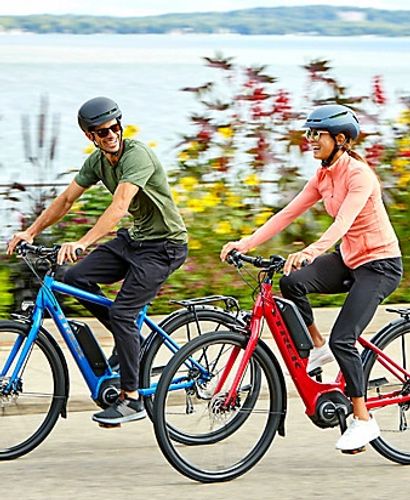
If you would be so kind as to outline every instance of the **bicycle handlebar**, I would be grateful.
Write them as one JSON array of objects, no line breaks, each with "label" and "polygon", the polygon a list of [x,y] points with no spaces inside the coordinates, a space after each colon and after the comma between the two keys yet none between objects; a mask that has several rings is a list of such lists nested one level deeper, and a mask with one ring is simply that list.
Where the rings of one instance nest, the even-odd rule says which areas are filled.
[{"label": "bicycle handlebar", "polygon": [[277,271],[281,271],[287,259],[279,255],[271,255],[268,259],[264,259],[260,256],[252,257],[241,253],[233,249],[228,255],[227,259],[226,259],[228,263],[240,268],[243,262],[246,262],[258,268],[267,269]]},{"label": "bicycle handlebar", "polygon": [[34,245],[29,243],[25,241],[21,241],[16,247],[16,253],[19,255],[25,255],[29,253],[42,257],[56,257],[61,246],[57,245],[51,247],[46,247],[43,245]]}]

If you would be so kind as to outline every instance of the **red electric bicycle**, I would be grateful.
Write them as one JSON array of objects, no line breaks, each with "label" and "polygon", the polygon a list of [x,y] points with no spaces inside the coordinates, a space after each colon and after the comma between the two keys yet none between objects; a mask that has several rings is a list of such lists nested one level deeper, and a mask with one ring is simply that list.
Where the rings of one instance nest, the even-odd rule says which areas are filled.
[{"label": "red electric bicycle", "polygon": [[[345,383],[341,372],[332,383],[323,383],[320,368],[308,374],[306,369],[309,352],[313,347],[311,339],[298,310],[291,301],[272,295],[272,281],[275,274],[282,270],[285,260],[279,256],[272,256],[268,259],[247,256],[234,251],[230,256],[230,262],[240,269],[245,261],[262,270],[258,274],[258,292],[245,328],[233,326],[230,331],[209,332],[189,342],[172,358],[162,375],[156,392],[154,410],[155,433],[162,452],[173,467],[189,478],[203,482],[227,481],[243,474],[253,467],[266,453],[277,432],[284,437],[287,406],[285,381],[281,367],[273,352],[260,337],[265,319],[296,388],[305,405],[307,416],[320,428],[340,427],[343,432],[346,427],[346,419],[352,411],[350,400],[344,394]],[[407,420],[410,407],[410,309],[390,309],[401,316],[380,330],[371,341],[360,338],[367,395],[367,407],[374,412],[383,434],[370,444],[386,458],[400,464],[410,464],[410,431]],[[184,443],[174,438],[169,429],[176,429],[191,438]]]}]

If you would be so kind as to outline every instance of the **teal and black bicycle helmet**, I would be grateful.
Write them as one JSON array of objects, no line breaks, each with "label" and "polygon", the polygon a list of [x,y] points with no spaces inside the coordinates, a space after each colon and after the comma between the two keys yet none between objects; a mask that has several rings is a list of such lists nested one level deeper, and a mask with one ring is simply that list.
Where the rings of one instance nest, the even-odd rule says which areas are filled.
[{"label": "teal and black bicycle helmet", "polygon": [[346,106],[334,104],[320,106],[312,111],[307,118],[303,128],[318,129],[328,131],[332,136],[336,136],[339,133],[343,133],[349,138],[354,140],[359,136],[360,130],[359,122],[356,116],[352,110]]},{"label": "teal and black bicycle helmet", "polygon": [[95,127],[113,119],[121,120],[122,113],[117,103],[111,99],[104,97],[96,97],[85,102],[78,111],[78,122],[81,129],[85,132],[91,131]]}]

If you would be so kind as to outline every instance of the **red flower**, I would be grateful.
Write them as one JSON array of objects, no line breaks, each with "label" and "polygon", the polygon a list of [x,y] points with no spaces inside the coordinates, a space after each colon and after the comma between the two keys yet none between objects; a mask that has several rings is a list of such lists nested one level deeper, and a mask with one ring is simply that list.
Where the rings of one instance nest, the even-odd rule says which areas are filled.
[{"label": "red flower", "polygon": [[384,150],[384,146],[380,144],[374,144],[370,146],[368,146],[365,150],[366,160],[372,168],[377,167],[380,162],[381,157],[383,156]]},{"label": "red flower", "polygon": [[280,89],[277,94],[274,102],[273,113],[279,114],[281,118],[285,120],[290,117],[291,111],[290,101],[289,94],[286,90]]},{"label": "red flower", "polygon": [[387,99],[386,98],[382,83],[382,78],[379,74],[373,77],[372,87],[373,85],[372,92],[373,90],[372,98],[374,102],[378,105],[382,105],[386,104]]}]

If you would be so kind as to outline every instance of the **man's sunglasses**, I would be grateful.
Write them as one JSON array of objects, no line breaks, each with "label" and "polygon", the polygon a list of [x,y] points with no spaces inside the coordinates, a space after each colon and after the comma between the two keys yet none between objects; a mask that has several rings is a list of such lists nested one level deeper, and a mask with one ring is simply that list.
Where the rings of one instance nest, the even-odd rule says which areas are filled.
[{"label": "man's sunglasses", "polygon": [[328,133],[330,132],[321,130],[313,129],[307,129],[304,135],[305,135],[305,138],[309,141],[311,141],[318,142],[322,134],[330,134]]},{"label": "man's sunglasses", "polygon": [[100,137],[100,138],[104,138],[108,136],[110,131],[114,133],[118,133],[118,132],[122,131],[122,127],[120,123],[116,123],[111,126],[106,128],[95,129],[95,130],[91,131]]}]

